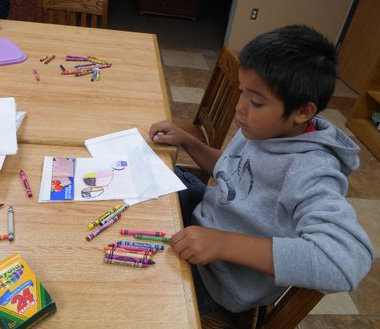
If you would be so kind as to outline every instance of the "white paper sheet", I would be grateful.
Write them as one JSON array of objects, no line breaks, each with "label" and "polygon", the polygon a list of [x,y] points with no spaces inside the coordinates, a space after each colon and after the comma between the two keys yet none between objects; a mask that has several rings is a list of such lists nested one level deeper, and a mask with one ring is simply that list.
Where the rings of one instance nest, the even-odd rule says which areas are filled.
[{"label": "white paper sheet", "polygon": [[[105,156],[94,158],[75,158],[74,183],[74,189],[73,198],[65,199],[63,190],[66,185],[70,185],[70,179],[69,168],[66,163],[70,164],[73,169],[73,163],[64,158],[59,158],[53,161],[54,157],[46,157],[45,156],[39,198],[39,202],[91,201],[133,199],[137,199],[142,196],[145,196],[146,191],[150,191],[154,189],[152,177],[149,171],[149,167],[143,162],[139,161],[141,158],[139,147],[134,147],[128,155],[112,156]],[[52,172],[53,162],[60,165],[54,165],[60,173],[57,178]],[[56,192],[51,192],[57,188]]]},{"label": "white paper sheet", "polygon": [[17,145],[16,124],[16,105],[15,101],[13,97],[7,98],[0,98],[0,155],[16,154],[18,149]]},{"label": "white paper sheet", "polygon": [[144,201],[150,198],[156,197],[186,189],[186,187],[180,180],[165,164],[155,153],[145,141],[136,128],[127,130],[91,139],[85,141],[85,144],[88,150],[93,157],[101,157],[107,155],[116,155],[129,154],[132,148],[138,146],[144,159],[150,165],[153,181],[155,186],[156,196],[152,195],[139,198],[132,200],[125,199],[124,202],[131,204]]},{"label": "white paper sheet", "polygon": [[[24,118],[25,118],[26,112],[16,112],[16,130],[18,130],[21,125]],[[0,170],[1,170],[6,157],[5,155],[0,155]]]}]

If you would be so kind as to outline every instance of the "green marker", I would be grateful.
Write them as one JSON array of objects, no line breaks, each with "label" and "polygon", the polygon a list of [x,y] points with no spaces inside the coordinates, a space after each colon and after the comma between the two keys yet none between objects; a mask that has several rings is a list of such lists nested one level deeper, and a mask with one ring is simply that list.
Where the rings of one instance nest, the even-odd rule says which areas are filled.
[{"label": "green marker", "polygon": [[170,242],[171,239],[167,237],[159,237],[144,235],[134,235],[134,238],[139,239],[145,240],[149,240],[163,242]]}]

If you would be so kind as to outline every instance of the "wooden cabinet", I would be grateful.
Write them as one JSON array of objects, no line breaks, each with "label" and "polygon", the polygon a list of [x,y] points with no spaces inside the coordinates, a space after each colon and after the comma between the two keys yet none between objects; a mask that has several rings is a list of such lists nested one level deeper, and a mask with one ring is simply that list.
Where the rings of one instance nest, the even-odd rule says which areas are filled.
[{"label": "wooden cabinet", "polygon": [[380,17],[380,0],[366,0],[359,3],[339,53],[340,64],[339,77],[343,81],[358,92],[359,96],[347,120],[346,125],[355,135],[373,154],[380,162],[380,132],[371,120],[372,113],[376,110],[380,110],[380,26],[378,18]]},{"label": "wooden cabinet", "polygon": [[365,91],[360,94],[354,106],[346,123],[346,125],[365,146],[373,153],[376,158],[380,161],[380,132],[373,123],[371,119],[372,112],[376,110],[380,110],[380,57],[375,70],[366,87]]},{"label": "wooden cabinet", "polygon": [[352,89],[359,94],[366,91],[366,87],[374,72],[380,56],[380,26],[379,22],[380,12],[380,0],[363,0],[358,3],[339,52],[339,78]]}]

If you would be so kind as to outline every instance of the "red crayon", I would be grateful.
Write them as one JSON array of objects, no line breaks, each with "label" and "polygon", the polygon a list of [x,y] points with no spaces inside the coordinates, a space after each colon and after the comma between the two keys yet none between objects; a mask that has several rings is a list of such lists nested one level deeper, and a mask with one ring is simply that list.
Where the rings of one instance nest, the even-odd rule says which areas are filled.
[{"label": "red crayon", "polygon": [[33,195],[30,187],[28,182],[24,171],[22,170],[21,169],[19,173],[25,188],[26,192],[28,196],[28,197],[32,197]]},{"label": "red crayon", "polygon": [[150,256],[151,258],[154,254],[153,252],[149,251],[141,251],[129,250],[124,248],[110,247],[104,247],[104,250],[107,252],[115,252],[113,251],[124,253],[131,253],[139,255]]},{"label": "red crayon", "polygon": [[146,235],[151,236],[164,237],[166,234],[164,232],[154,231],[147,231],[129,230],[121,230],[120,233],[122,235]]}]

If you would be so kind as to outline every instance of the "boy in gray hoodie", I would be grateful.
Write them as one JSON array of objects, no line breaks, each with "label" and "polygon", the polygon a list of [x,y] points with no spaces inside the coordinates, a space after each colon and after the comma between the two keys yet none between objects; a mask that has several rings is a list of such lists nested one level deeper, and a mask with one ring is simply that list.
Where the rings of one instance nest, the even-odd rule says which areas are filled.
[{"label": "boy in gray hoodie", "polygon": [[181,145],[205,172],[212,173],[218,185],[198,190],[200,199],[184,228],[172,236],[171,245],[181,258],[195,265],[195,280],[199,276],[201,281],[196,284],[198,302],[201,313],[205,314],[221,306],[232,312],[240,312],[254,307],[271,303],[289,286],[303,287],[328,292],[353,291],[370,269],[373,259],[373,249],[367,235],[359,224],[354,210],[345,198],[348,188],[347,175],[359,167],[359,147],[340,130],[317,114],[326,107],[334,89],[337,72],[337,62],[334,47],[326,38],[311,28],[297,25],[282,28],[260,35],[247,44],[240,54],[239,76],[241,95],[236,108],[236,120],[240,128],[224,152],[209,147],[170,122],[159,122],[152,125],[150,135],[152,142]]}]

